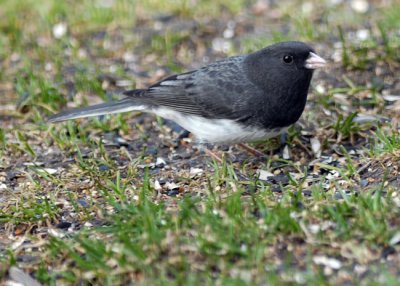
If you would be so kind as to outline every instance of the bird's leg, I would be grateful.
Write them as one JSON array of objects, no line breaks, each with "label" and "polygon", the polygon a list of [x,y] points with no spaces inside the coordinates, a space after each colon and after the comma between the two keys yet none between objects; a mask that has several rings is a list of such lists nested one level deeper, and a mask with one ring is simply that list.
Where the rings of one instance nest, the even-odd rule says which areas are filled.
[{"label": "bird's leg", "polygon": [[207,155],[212,158],[216,160],[217,161],[219,161],[217,162],[221,164],[223,163],[223,159],[216,154],[212,151],[206,147],[205,149],[204,147],[204,151],[206,154]]},{"label": "bird's leg", "polygon": [[197,145],[199,150],[204,152],[205,154],[213,159],[214,159],[219,163],[223,163],[223,159],[214,152],[209,147],[207,143],[201,143]]},{"label": "bird's leg", "polygon": [[266,155],[260,151],[248,145],[243,143],[239,143],[238,146],[239,146],[246,151],[255,156],[260,157],[265,157]]},{"label": "bird's leg", "polygon": [[280,136],[280,147],[283,151],[283,147],[284,148],[286,144],[288,139],[288,135],[287,131],[285,131],[281,133]]},{"label": "bird's leg", "polygon": [[[243,143],[239,143],[238,145],[243,149],[251,154],[261,158],[267,156],[267,155],[260,151],[248,145]],[[279,149],[281,153],[282,153],[285,146],[287,142],[288,137],[288,133],[285,131],[280,134],[280,144]]]}]

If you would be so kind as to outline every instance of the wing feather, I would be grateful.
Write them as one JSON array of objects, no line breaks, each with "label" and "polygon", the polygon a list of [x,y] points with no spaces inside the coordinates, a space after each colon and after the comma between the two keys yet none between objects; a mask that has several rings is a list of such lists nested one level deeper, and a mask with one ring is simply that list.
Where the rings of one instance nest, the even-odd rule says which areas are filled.
[{"label": "wing feather", "polygon": [[228,119],[239,120],[252,117],[251,110],[248,105],[251,100],[242,101],[244,96],[253,98],[260,91],[245,78],[245,74],[242,69],[243,57],[233,57],[215,63],[194,71],[183,74],[171,76],[153,85],[143,92],[137,93],[125,94],[136,98],[139,97],[145,103],[155,107],[167,107],[180,112],[204,117],[212,119]]}]

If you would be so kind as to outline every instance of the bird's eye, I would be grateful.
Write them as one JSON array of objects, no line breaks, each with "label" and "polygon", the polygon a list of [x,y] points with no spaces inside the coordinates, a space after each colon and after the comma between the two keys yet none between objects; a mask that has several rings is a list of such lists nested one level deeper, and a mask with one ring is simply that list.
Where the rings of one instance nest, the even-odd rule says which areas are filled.
[{"label": "bird's eye", "polygon": [[293,56],[289,55],[285,55],[284,57],[283,55],[283,59],[284,63],[289,64],[291,64],[293,61]]}]

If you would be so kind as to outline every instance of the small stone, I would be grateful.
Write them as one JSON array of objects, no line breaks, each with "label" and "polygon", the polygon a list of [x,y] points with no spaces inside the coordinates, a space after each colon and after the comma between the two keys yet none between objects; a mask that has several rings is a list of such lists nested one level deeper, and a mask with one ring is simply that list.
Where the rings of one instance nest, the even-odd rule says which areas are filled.
[{"label": "small stone", "polygon": [[63,221],[59,223],[54,227],[61,229],[68,229],[72,224],[69,222]]},{"label": "small stone", "polygon": [[360,182],[360,186],[364,188],[365,187],[369,184],[368,180],[362,179]]},{"label": "small stone", "polygon": [[229,40],[228,40],[221,38],[215,38],[212,42],[212,47],[214,51],[223,53],[227,53],[232,50],[233,46],[232,42]]},{"label": "small stone", "polygon": [[162,158],[161,157],[157,157],[155,165],[160,168],[165,167],[163,166],[167,165],[166,161]]},{"label": "small stone", "polygon": [[269,177],[274,177],[274,173],[273,175],[271,172],[264,170],[258,169],[256,172],[258,176],[258,179],[265,181],[267,181]]},{"label": "small stone", "polygon": [[[36,279],[32,278],[29,274],[18,268],[14,266],[12,266],[9,271],[9,275],[11,279],[11,281],[7,281],[6,285],[23,285],[38,286],[42,285]],[[13,283],[8,283],[11,282]]]},{"label": "small stone", "polygon": [[130,147],[130,145],[124,138],[120,137],[116,137],[114,140],[117,145],[121,147]]},{"label": "small stone", "polygon": [[99,171],[104,172],[109,170],[109,167],[106,165],[100,165],[99,167]]},{"label": "small stone", "polygon": [[303,15],[304,14],[311,14],[313,12],[314,8],[314,6],[312,2],[304,2],[301,7]]},{"label": "small stone", "polygon": [[312,150],[316,158],[320,158],[321,154],[321,144],[318,138],[314,137],[313,139],[312,137],[310,141]]},{"label": "small stone", "polygon": [[230,21],[227,23],[227,27],[223,33],[223,37],[227,39],[233,38],[235,34],[235,29],[236,23],[234,21]]},{"label": "small stone", "polygon": [[158,191],[162,190],[162,187],[158,180],[155,180],[154,184],[154,188],[157,192]]},{"label": "small stone", "polygon": [[41,169],[46,173],[47,173],[51,175],[55,174],[59,171],[57,169],[47,168],[43,168],[45,169]]},{"label": "small stone", "polygon": [[63,238],[65,235],[65,234],[55,229],[51,228],[49,229],[48,230],[48,234],[53,237],[59,238]]},{"label": "small stone", "polygon": [[326,256],[317,256],[313,257],[314,264],[315,263],[319,265],[323,265],[331,268],[332,269],[339,269],[342,267],[342,263],[338,260],[334,258],[330,258]]},{"label": "small stone", "polygon": [[172,190],[177,190],[179,189],[179,185],[178,185],[174,183],[169,183],[169,181],[166,185],[167,189]]},{"label": "small stone", "polygon": [[92,226],[94,225],[89,222],[85,222],[84,225],[84,227],[89,227],[87,228],[94,227]]},{"label": "small stone", "polygon": [[36,161],[38,162],[27,162],[23,163],[23,165],[31,167],[36,167],[45,165],[44,164],[44,162],[40,162]]},{"label": "small stone", "polygon": [[158,151],[158,149],[154,147],[150,147],[145,150],[145,155],[150,155],[154,156],[157,155]]},{"label": "small stone", "polygon": [[390,239],[389,244],[392,245],[397,245],[400,241],[400,232],[396,232],[392,238]]},{"label": "small stone", "polygon": [[343,199],[343,197],[341,193],[339,192],[335,192],[335,199],[339,199],[337,200]]},{"label": "small stone", "polygon": [[177,196],[179,194],[179,190],[178,189],[174,189],[169,191],[168,190],[167,195],[170,196],[174,197]]},{"label": "small stone", "polygon": [[364,0],[355,0],[351,1],[351,6],[354,11],[362,14],[366,13],[369,9],[369,5],[368,1]]},{"label": "small stone", "polygon": [[361,29],[356,32],[356,35],[359,40],[363,41],[367,40],[370,36],[370,31],[367,29]]},{"label": "small stone", "polygon": [[357,123],[363,124],[364,123],[368,123],[376,121],[379,121],[379,118],[377,116],[365,114],[358,114],[357,116],[353,118],[352,122]]},{"label": "small stone", "polygon": [[66,34],[67,30],[67,25],[64,23],[59,23],[54,25],[52,30],[53,34],[53,35],[56,39],[60,39],[61,38]]},{"label": "small stone", "polygon": [[290,159],[290,154],[288,145],[285,145],[284,150],[283,148],[283,153],[282,155],[283,159],[288,160]]},{"label": "small stone", "polygon": [[399,101],[400,99],[400,95],[396,95],[386,94],[388,95],[384,95],[381,97],[387,101],[391,102],[395,101]]},{"label": "small stone", "polygon": [[89,204],[86,200],[82,199],[78,199],[77,202],[77,203],[83,207],[88,207],[89,205]]},{"label": "small stone", "polygon": [[201,175],[203,173],[203,169],[199,168],[190,168],[190,175],[192,178],[198,175]]},{"label": "small stone", "polygon": [[317,84],[319,85],[316,85],[315,89],[317,92],[321,94],[325,94],[326,92],[326,88],[321,84]]},{"label": "small stone", "polygon": [[116,86],[121,87],[131,87],[133,83],[132,82],[131,80],[120,80],[116,81]]},{"label": "small stone", "polygon": [[234,30],[232,29],[228,29],[230,28],[226,29],[223,33],[223,37],[227,39],[233,38],[234,34]]}]

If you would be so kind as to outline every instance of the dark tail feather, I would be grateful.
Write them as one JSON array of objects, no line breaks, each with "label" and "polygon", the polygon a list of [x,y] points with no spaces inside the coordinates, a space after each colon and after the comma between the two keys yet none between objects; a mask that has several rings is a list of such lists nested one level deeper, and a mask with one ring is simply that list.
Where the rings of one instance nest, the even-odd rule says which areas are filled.
[{"label": "dark tail feather", "polygon": [[126,98],[116,101],[109,102],[87,107],[69,110],[53,115],[48,118],[48,122],[52,123],[66,120],[73,119],[88,117],[110,114],[132,111],[134,110],[137,111],[146,110],[147,106],[136,102],[131,98]]}]

